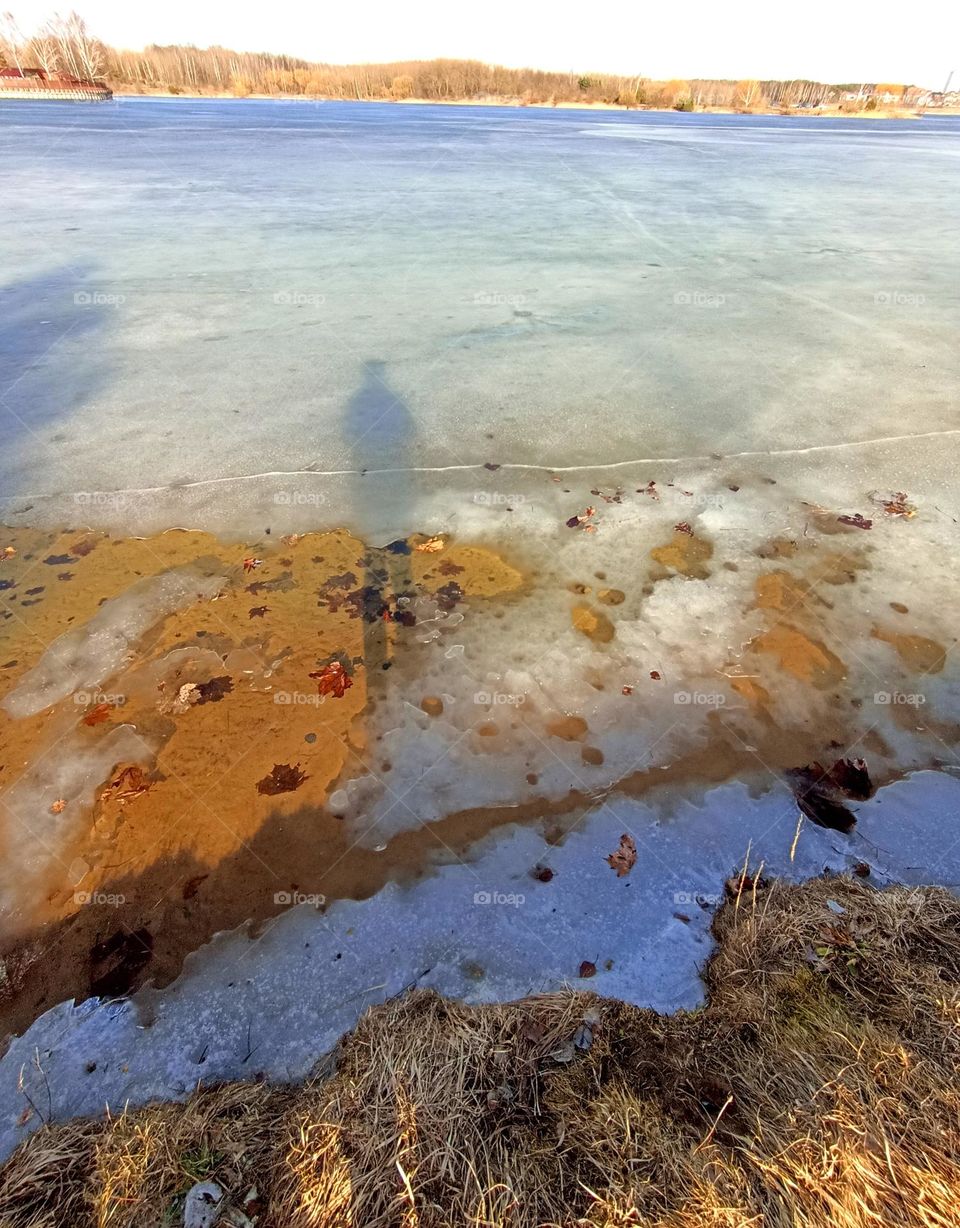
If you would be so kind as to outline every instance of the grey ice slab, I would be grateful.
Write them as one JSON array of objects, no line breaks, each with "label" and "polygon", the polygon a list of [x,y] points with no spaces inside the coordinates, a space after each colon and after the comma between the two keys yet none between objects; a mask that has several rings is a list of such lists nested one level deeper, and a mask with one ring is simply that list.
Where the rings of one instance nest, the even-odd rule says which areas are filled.
[{"label": "grey ice slab", "polygon": [[[534,830],[514,827],[498,834],[470,863],[453,863],[413,887],[389,886],[367,901],[335,901],[324,914],[308,903],[288,909],[253,942],[242,932],[222,935],[190,958],[180,979],[164,991],[142,990],[131,1002],[60,1004],[40,1018],[0,1059],[0,1157],[38,1125],[36,1114],[20,1125],[27,1092],[42,1114],[56,1120],[167,1098],[184,1098],[201,1082],[248,1078],[260,1072],[275,1081],[299,1080],[367,1008],[417,984],[473,1003],[513,999],[571,984],[662,1011],[694,1007],[703,997],[700,972],[713,947],[708,925],[726,880],[749,857],[754,869],[763,861],[766,873],[800,880],[867,860],[877,880],[960,884],[960,783],[951,775],[922,772],[882,790],[874,799],[859,806],[859,827],[851,837],[805,825],[791,860],[798,811],[784,788],[753,799],[742,785],[715,788],[700,805],[684,804],[667,820],[646,804],[617,798],[599,808],[561,846],[548,846]],[[633,835],[639,854],[630,875],[618,879],[606,861],[625,831]],[[595,962],[598,974],[588,981],[576,979],[581,961]],[[536,881],[529,872],[538,863],[554,871],[550,882]]]}]

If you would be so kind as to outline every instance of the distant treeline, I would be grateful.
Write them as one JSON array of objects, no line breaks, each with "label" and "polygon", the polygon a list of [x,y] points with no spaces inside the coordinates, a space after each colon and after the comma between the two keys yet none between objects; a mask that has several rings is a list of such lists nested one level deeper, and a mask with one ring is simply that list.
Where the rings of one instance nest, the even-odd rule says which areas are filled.
[{"label": "distant treeline", "polygon": [[106,71],[111,83],[134,88],[227,91],[238,94],[302,95],[323,98],[374,100],[424,99],[440,101],[497,98],[515,99],[523,103],[600,102],[630,107],[693,107],[819,104],[840,96],[836,88],[816,82],[749,82],[694,80],[651,81],[640,75],[628,77],[603,74],[575,74],[493,66],[475,61],[446,59],[346,66],[311,63],[286,56],[249,53],[240,54],[218,47],[202,49],[180,46],[150,46],[142,52],[107,51]]},{"label": "distant treeline", "polygon": [[900,85],[863,86],[833,85],[810,81],[651,80],[640,75],[627,77],[596,73],[563,73],[492,66],[475,61],[446,59],[348,66],[315,63],[285,55],[235,52],[221,47],[149,46],[142,51],[113,50],[91,35],[82,18],[73,12],[66,18],[52,18],[33,34],[25,37],[9,13],[0,22],[0,67],[34,66],[105,79],[114,89],[146,92],[255,94],[365,100],[400,100],[411,98],[436,101],[502,99],[528,104],[605,103],[629,107],[673,108],[683,110],[717,107],[746,110],[830,104],[852,99],[864,105],[881,98],[886,105],[912,101],[913,92]]}]

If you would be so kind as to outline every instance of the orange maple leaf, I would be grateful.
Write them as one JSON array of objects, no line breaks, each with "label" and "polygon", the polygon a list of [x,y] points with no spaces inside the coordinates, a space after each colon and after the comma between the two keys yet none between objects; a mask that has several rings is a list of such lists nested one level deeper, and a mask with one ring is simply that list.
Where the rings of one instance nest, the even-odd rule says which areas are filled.
[{"label": "orange maple leaf", "polygon": [[332,695],[337,698],[343,697],[345,691],[353,686],[353,680],[340,661],[334,661],[319,670],[310,673],[310,677],[317,680],[318,686],[318,692],[320,696]]}]

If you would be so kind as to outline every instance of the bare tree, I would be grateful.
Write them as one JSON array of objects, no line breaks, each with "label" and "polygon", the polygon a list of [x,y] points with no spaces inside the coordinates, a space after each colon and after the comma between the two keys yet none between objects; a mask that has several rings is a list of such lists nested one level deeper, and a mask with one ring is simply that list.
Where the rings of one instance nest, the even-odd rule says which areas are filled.
[{"label": "bare tree", "polygon": [[12,13],[8,11],[0,15],[0,46],[5,58],[12,59],[14,65],[22,74],[23,68],[23,54],[25,50],[25,40]]},{"label": "bare tree", "polygon": [[763,94],[759,80],[742,80],[737,83],[735,94],[735,103],[738,108],[748,110],[754,106],[760,104],[764,101]]},{"label": "bare tree", "polygon": [[59,71],[61,64],[60,48],[55,34],[51,29],[51,22],[47,20],[30,42],[30,51],[32,56],[47,75],[53,75]]},{"label": "bare tree", "polygon": [[57,14],[47,22],[46,31],[55,44],[63,67],[74,76],[83,79],[95,79],[103,71],[104,53],[103,44],[90,33],[83,18],[72,10],[66,17]]}]

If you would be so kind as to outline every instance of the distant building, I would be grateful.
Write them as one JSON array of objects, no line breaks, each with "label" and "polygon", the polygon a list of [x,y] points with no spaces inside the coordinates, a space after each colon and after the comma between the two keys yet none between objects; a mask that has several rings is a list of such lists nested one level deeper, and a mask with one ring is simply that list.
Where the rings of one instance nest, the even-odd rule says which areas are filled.
[{"label": "distant building", "polygon": [[0,99],[37,99],[79,101],[106,101],[113,97],[112,90],[101,82],[81,79],[66,73],[48,73],[40,68],[27,68],[5,67],[0,69]]}]

